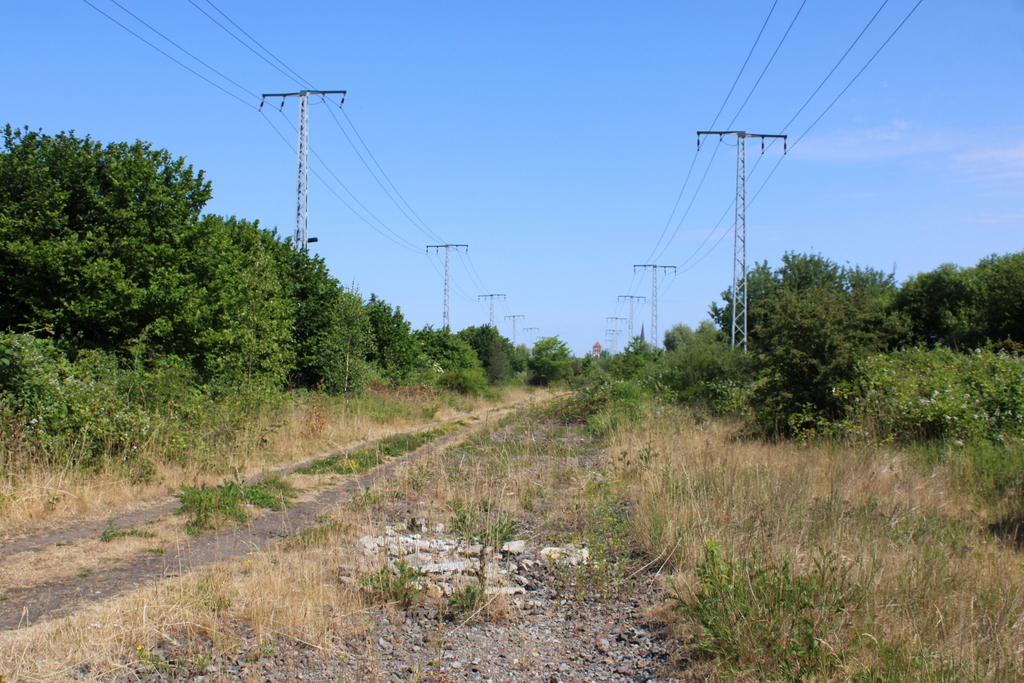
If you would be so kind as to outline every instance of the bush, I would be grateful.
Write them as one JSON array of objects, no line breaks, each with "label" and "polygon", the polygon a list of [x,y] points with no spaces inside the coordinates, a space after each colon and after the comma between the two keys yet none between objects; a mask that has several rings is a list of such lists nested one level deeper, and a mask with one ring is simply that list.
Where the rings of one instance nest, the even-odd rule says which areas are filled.
[{"label": "bush", "polygon": [[692,598],[676,593],[674,608],[695,620],[703,629],[697,640],[697,651],[713,657],[734,668],[756,671],[768,680],[775,680],[777,676],[787,681],[828,680],[841,664],[843,652],[835,647],[842,641],[834,637],[850,625],[850,612],[858,606],[863,592],[849,577],[850,568],[831,554],[822,552],[806,574],[797,574],[786,558],[776,563],[759,554],[735,560],[725,559],[717,543],[708,543],[703,560],[696,569],[700,583]]},{"label": "bush", "polygon": [[53,342],[22,334],[0,334],[0,411],[47,464],[93,469],[112,464],[124,466],[137,477],[144,478],[152,474],[152,467],[141,458],[141,449],[151,435],[151,417],[131,391],[133,381],[112,356],[98,351],[82,351],[74,364],[56,349]]},{"label": "bush", "polygon": [[868,358],[861,363],[862,379],[853,400],[853,426],[880,440],[954,439],[1002,442],[1009,438],[1024,438],[1024,358],[985,351],[962,355],[943,348],[928,350],[915,348]]}]

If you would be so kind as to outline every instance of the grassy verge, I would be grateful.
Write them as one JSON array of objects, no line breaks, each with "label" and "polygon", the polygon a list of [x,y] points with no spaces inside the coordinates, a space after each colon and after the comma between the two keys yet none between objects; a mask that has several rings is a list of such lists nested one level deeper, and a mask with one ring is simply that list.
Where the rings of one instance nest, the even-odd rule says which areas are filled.
[{"label": "grassy verge", "polygon": [[676,609],[692,626],[691,653],[708,675],[740,676],[742,680],[899,681],[1021,681],[1024,665],[1024,567],[1018,550],[989,532],[990,525],[1006,515],[1006,499],[980,494],[977,480],[964,479],[962,463],[925,459],[894,447],[848,447],[832,444],[766,443],[739,437],[739,426],[720,421],[693,422],[683,411],[664,409],[638,423],[619,426],[608,451],[623,492],[635,501],[632,525],[649,552],[670,557],[674,571],[672,595]]},{"label": "grassy verge", "polygon": [[371,447],[349,452],[335,454],[315,461],[294,471],[297,474],[322,474],[326,473],[343,474],[351,474],[364,472],[386,460],[412,451],[464,426],[464,422],[455,422],[428,431],[384,437]]}]

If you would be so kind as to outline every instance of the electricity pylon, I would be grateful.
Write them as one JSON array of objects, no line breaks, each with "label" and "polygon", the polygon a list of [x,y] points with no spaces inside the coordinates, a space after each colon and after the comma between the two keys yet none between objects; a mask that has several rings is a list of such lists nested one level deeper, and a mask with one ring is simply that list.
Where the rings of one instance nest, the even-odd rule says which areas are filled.
[{"label": "electricity pylon", "polygon": [[462,244],[446,244],[442,245],[427,245],[426,249],[428,254],[430,249],[445,249],[444,295],[443,328],[447,330],[450,329],[449,280],[450,282],[450,249],[455,247],[457,251],[461,247],[468,249],[468,245]]},{"label": "electricity pylon", "polygon": [[513,342],[513,346],[516,346],[516,334],[517,330],[516,321],[517,318],[525,318],[525,316],[521,314],[516,315],[508,315],[503,317],[506,319],[512,319],[513,332],[513,336],[512,340]]},{"label": "electricity pylon", "polygon": [[489,325],[493,328],[495,323],[494,310],[494,298],[500,297],[504,299],[507,296],[503,294],[486,294],[484,295],[478,295],[478,300],[484,298],[488,298],[490,301],[490,310]]},{"label": "electricity pylon", "polygon": [[657,275],[659,267],[664,270],[670,269],[676,271],[676,266],[662,266],[651,264],[634,265],[634,273],[638,267],[642,269],[652,268],[652,302],[651,325],[651,344],[652,348],[658,348],[658,337],[657,333],[658,329],[657,308],[658,291],[657,282]]},{"label": "electricity pylon", "polygon": [[718,135],[720,139],[725,135],[737,135],[737,183],[735,207],[732,304],[731,345],[734,349],[738,343],[745,352],[747,348],[747,302],[746,238],[745,143],[746,137],[756,137],[761,139],[761,150],[763,155],[765,138],[782,138],[785,155],[787,135],[777,134],[750,134],[743,131],[697,131],[697,144],[698,152],[702,135]]},{"label": "electricity pylon", "polygon": [[631,295],[619,295],[618,299],[621,301],[623,299],[629,299],[629,319],[628,326],[629,338],[632,339],[634,335],[633,334],[634,327],[633,322],[633,312],[634,300],[637,299],[646,300],[647,297]]},{"label": "electricity pylon", "polygon": [[614,355],[616,352],[617,341],[620,330],[616,329],[605,329],[606,338],[606,342],[609,342],[611,349],[610,354]]},{"label": "electricity pylon", "polygon": [[531,352],[533,345],[533,333],[539,331],[540,327],[526,327],[523,331],[529,334]]},{"label": "electricity pylon", "polygon": [[[618,335],[621,331],[621,330],[614,321],[625,321],[627,318],[619,317],[607,317],[606,320],[611,324],[616,326],[612,340],[612,352],[613,354],[617,352],[617,347]],[[608,332],[606,329],[606,335]]]},{"label": "electricity pylon", "polygon": [[329,91],[304,90],[293,93],[262,94],[260,110],[268,97],[282,97],[281,109],[284,105],[287,97],[296,96],[300,98],[300,118],[298,136],[298,171],[296,224],[293,242],[297,249],[304,250],[308,249],[308,154],[309,150],[308,141],[308,95],[323,95],[341,94],[341,101],[339,107],[343,104],[347,90]]}]

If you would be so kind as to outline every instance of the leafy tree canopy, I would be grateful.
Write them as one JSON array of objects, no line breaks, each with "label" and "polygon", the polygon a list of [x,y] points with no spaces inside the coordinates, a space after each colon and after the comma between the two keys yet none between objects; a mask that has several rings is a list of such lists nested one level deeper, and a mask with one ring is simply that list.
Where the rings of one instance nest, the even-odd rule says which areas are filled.
[{"label": "leafy tree canopy", "polygon": [[570,374],[572,367],[571,355],[568,346],[556,336],[542,338],[536,342],[533,349],[533,355],[527,360],[527,366],[531,376],[529,382],[539,385],[546,385],[566,378]]},{"label": "leafy tree canopy", "polygon": [[526,360],[514,346],[510,340],[502,335],[496,328],[490,325],[468,327],[458,332],[457,336],[468,343],[474,350],[481,361],[489,380],[494,383],[507,379],[511,374],[523,371],[526,365]]}]

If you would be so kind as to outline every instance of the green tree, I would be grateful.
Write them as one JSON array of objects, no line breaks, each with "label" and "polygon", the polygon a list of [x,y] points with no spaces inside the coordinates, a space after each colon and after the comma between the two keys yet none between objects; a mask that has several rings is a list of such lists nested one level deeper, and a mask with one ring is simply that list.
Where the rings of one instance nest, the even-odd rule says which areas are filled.
[{"label": "green tree", "polygon": [[189,290],[206,284],[194,280],[188,264],[200,233],[199,213],[211,194],[210,184],[181,159],[141,142],[106,145],[65,132],[53,137],[6,127],[3,133],[4,147],[0,157],[0,302],[0,328],[13,330],[23,326],[46,327],[65,349],[92,348],[122,349],[141,336],[173,346],[173,340],[157,338],[155,322],[172,317]]},{"label": "green tree", "polygon": [[347,289],[329,274],[322,258],[293,248],[290,241],[281,242],[269,233],[264,233],[275,250],[283,291],[294,317],[291,333],[294,350],[294,364],[288,378],[292,386],[319,387],[331,393],[355,391],[361,389],[365,369],[364,352],[369,343],[371,332],[368,314],[358,293]]},{"label": "green tree", "polygon": [[1000,256],[993,255],[980,261],[975,268],[974,272],[979,292],[978,303],[978,322],[986,337],[992,341],[1002,341],[1008,339],[1024,344],[1024,251]]},{"label": "green tree", "polygon": [[893,310],[903,317],[908,328],[911,343],[932,346],[943,346],[954,349],[973,348],[984,340],[984,332],[977,324],[977,309],[980,299],[975,274],[969,269],[965,270],[953,264],[943,264],[935,270],[910,277],[901,287],[894,297]]},{"label": "green tree", "polygon": [[282,286],[271,236],[253,223],[234,218],[198,217],[210,194],[210,185],[183,160],[142,142],[103,144],[64,133],[54,136],[6,127],[0,165],[0,329],[33,329],[50,334],[58,345],[73,356],[83,349],[110,350],[122,356],[143,349],[188,358],[207,380],[214,377],[232,381],[281,380],[291,361],[289,331],[294,315],[280,292]]},{"label": "green tree", "polygon": [[525,360],[513,345],[511,341],[502,335],[495,327],[488,325],[468,327],[458,332],[457,336],[467,342],[474,350],[482,363],[489,380],[493,383],[500,382],[508,378],[510,374],[520,372],[525,369]]},{"label": "green tree", "polygon": [[417,363],[418,347],[411,331],[411,325],[405,320],[400,308],[391,306],[372,294],[370,300],[365,306],[370,332],[365,354],[366,360],[374,364],[386,380],[395,383],[406,381]]},{"label": "green tree", "polygon": [[572,361],[570,352],[566,344],[556,336],[542,338],[535,343],[532,356],[526,361],[530,376],[529,380],[531,384],[546,385],[567,378],[572,368]]}]

